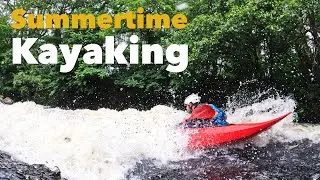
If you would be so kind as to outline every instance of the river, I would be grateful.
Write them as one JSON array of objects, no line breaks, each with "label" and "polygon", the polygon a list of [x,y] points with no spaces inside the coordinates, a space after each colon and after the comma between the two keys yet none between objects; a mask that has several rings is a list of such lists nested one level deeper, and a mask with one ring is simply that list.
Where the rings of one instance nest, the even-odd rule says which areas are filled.
[{"label": "river", "polygon": [[[271,129],[247,141],[200,151],[190,151],[186,149],[188,136],[176,130],[176,126],[187,114],[183,111],[168,106],[158,105],[147,111],[139,111],[135,109],[128,109],[121,111],[108,109],[90,110],[86,109],[72,110],[63,110],[59,108],[49,108],[30,102],[18,102],[11,105],[0,104],[0,150],[9,154],[20,161],[30,164],[43,164],[52,169],[59,167],[62,177],[72,180],[93,179],[105,179],[109,180],[128,179],[320,179],[320,134],[319,125],[296,124],[292,122],[292,115],[286,118]],[[272,97],[243,107],[239,107],[231,103],[226,110],[229,123],[259,122],[271,119],[294,110],[296,106],[295,101],[288,97]]]}]

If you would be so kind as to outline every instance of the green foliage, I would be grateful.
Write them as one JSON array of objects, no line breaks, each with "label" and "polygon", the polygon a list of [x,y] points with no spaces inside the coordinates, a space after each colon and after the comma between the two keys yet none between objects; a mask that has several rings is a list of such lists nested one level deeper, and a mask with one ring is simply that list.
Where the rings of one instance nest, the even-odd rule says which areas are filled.
[{"label": "green foliage", "polygon": [[[126,108],[138,100],[127,97],[144,96],[144,101],[152,105],[151,100],[158,102],[167,101],[167,95],[174,91],[178,94],[177,99],[191,91],[197,91],[205,94],[218,103],[224,103],[226,95],[231,95],[237,91],[240,82],[255,80],[259,83],[253,88],[268,88],[273,87],[280,90],[286,94],[293,94],[298,102],[299,116],[304,121],[311,120],[319,123],[320,69],[320,2],[313,0],[233,0],[227,1],[221,0],[179,1],[167,0],[163,1],[157,0],[113,0],[109,1],[91,0],[76,1],[70,0],[12,0],[0,4],[0,94],[12,96],[17,100],[31,100],[45,104],[77,107],[76,103],[88,102],[90,104],[100,102],[94,106],[109,105],[118,106],[120,97]],[[34,47],[40,46],[43,42],[55,44],[84,44],[95,43],[103,46],[105,36],[109,35],[114,36],[125,33],[128,35],[137,34],[141,40],[149,44],[159,43],[164,47],[173,44],[189,44],[189,64],[186,71],[179,73],[170,73],[166,71],[166,65],[133,65],[129,67],[122,65],[86,65],[80,58],[73,72],[65,74],[59,73],[59,66],[50,66],[12,65],[12,52],[11,41],[12,37],[36,37],[40,39]],[[74,13],[92,13],[96,15],[109,12],[120,13],[130,10],[136,11],[137,7],[143,7],[146,13],[165,13],[171,15],[178,13],[184,13],[188,18],[188,23],[185,29],[154,30],[140,29],[134,30],[125,28],[102,30],[98,28],[91,30],[60,29],[49,31],[24,29],[17,31],[11,29],[8,16],[15,8],[22,8],[41,13],[64,13],[68,8]],[[175,8],[182,3],[187,8],[180,10]],[[59,51],[59,63],[65,63]]]}]

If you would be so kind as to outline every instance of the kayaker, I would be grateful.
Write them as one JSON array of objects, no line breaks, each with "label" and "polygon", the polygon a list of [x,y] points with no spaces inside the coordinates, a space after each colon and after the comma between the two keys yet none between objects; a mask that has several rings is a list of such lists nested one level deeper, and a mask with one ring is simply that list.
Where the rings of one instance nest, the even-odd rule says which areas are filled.
[{"label": "kayaker", "polygon": [[224,126],[228,125],[226,118],[225,112],[213,104],[200,104],[200,101],[201,97],[196,94],[191,94],[185,99],[184,104],[188,113],[191,114],[189,118],[185,119],[183,123],[186,127],[203,127],[220,126]]}]

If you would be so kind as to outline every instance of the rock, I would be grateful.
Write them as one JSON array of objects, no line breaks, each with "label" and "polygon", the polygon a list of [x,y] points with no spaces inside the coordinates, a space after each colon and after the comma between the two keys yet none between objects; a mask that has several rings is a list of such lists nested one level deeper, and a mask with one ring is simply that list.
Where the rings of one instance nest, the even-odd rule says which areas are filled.
[{"label": "rock", "polygon": [[0,102],[5,104],[9,104],[9,105],[13,104],[13,100],[12,99],[8,97],[4,98],[4,96],[0,95]]},{"label": "rock", "polygon": [[71,138],[67,137],[66,137],[63,139],[67,142],[71,142]]},{"label": "rock", "polygon": [[53,170],[49,169],[49,168],[42,164],[36,164],[30,165],[20,161],[16,160],[6,153],[0,151],[0,179],[20,180],[24,179],[25,180],[38,180],[42,179],[49,180],[62,180],[61,173],[58,167],[53,168]]}]

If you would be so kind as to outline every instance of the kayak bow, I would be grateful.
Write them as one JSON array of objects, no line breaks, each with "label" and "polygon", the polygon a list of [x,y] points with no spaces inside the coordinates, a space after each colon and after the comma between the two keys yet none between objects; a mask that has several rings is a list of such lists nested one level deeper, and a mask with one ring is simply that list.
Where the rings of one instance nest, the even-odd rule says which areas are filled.
[{"label": "kayak bow", "polygon": [[289,113],[274,119],[267,121],[259,123],[232,124],[228,125],[229,126],[217,127],[195,128],[187,128],[195,131],[189,134],[190,138],[189,139],[188,147],[192,149],[205,148],[236,141],[241,140],[252,137],[270,128],[277,123],[292,113],[290,111]]}]

